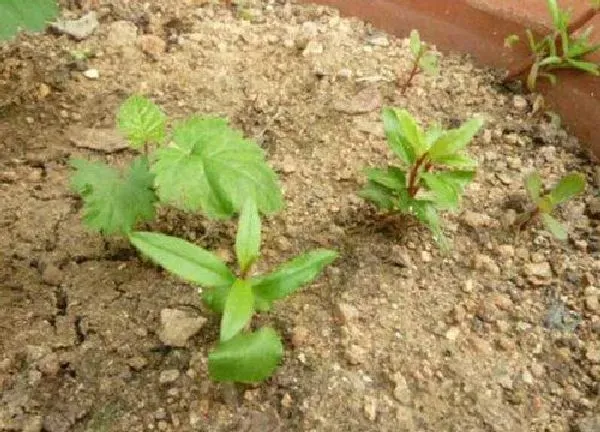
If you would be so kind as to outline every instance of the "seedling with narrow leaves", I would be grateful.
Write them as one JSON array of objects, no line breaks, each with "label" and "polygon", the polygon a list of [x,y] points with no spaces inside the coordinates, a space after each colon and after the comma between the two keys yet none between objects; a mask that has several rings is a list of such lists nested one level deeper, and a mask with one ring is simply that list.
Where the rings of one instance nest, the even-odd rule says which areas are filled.
[{"label": "seedling with narrow leaves", "polygon": [[439,71],[438,58],[434,52],[430,50],[427,44],[421,41],[419,33],[416,29],[411,31],[409,48],[412,56],[412,67],[407,78],[399,86],[403,95],[409,87],[410,87],[415,76],[421,71],[431,75],[436,75]]},{"label": "seedling with narrow leaves", "polygon": [[174,124],[171,133],[167,131],[167,118],[160,108],[144,97],[132,96],[120,107],[117,117],[118,127],[126,137],[131,148],[144,152],[129,166],[125,175],[103,163],[74,159],[70,164],[76,169],[71,182],[73,188],[84,200],[84,223],[90,228],[105,234],[126,234],[132,231],[137,223],[153,220],[155,204],[169,205],[184,211],[200,212],[212,219],[227,219],[239,212],[245,200],[250,197],[257,203],[260,213],[269,214],[277,212],[283,205],[281,192],[276,175],[265,161],[263,150],[254,142],[243,137],[241,133],[231,128],[224,118],[194,116]]},{"label": "seedling with narrow leaves", "polygon": [[134,232],[130,234],[130,241],[140,252],[173,274],[202,288],[203,300],[208,307],[221,315],[220,338],[218,345],[209,355],[208,364],[210,377],[216,381],[249,382],[260,382],[271,376],[282,358],[283,350],[282,342],[274,329],[266,327],[253,332],[250,328],[252,318],[257,311],[268,311],[275,300],[283,299],[315,279],[324,268],[335,260],[337,253],[331,250],[317,249],[292,259],[267,275],[252,275],[252,267],[259,257],[261,240],[261,220],[256,203],[249,198],[244,205],[238,221],[238,230],[235,245],[238,268],[237,275],[214,254],[182,239],[157,233],[145,232]]},{"label": "seedling with narrow leaves", "polygon": [[517,217],[515,224],[519,231],[532,222],[539,219],[547,231],[560,240],[566,240],[568,237],[568,232],[566,228],[552,216],[553,213],[559,205],[571,199],[585,190],[586,184],[585,177],[579,173],[572,173],[565,176],[547,193],[543,195],[543,184],[539,173],[534,171],[525,178],[525,186],[528,196],[533,204],[532,208]]},{"label": "seedling with narrow leaves", "polygon": [[[599,50],[600,44],[591,44],[589,40],[592,32],[592,26],[583,31],[574,33],[570,31],[571,13],[558,7],[557,0],[547,0],[548,9],[551,16],[554,29],[555,30],[538,41],[530,29],[526,30],[528,44],[532,54],[533,62],[530,68],[527,80],[527,87],[531,92],[536,88],[539,77],[547,78],[553,85],[557,82],[556,75],[552,72],[561,69],[575,69],[596,76],[600,75],[600,65],[586,60],[586,56]],[[505,45],[511,46],[519,40],[518,35],[510,35],[505,40]],[[510,80],[523,71],[517,70],[507,76],[506,80]],[[592,6],[597,9],[599,2],[593,2]]]},{"label": "seedling with narrow leaves", "polygon": [[370,168],[366,171],[368,182],[365,188],[360,192],[361,196],[377,205],[380,209],[390,212],[399,212],[412,215],[429,227],[438,243],[443,249],[447,249],[448,243],[443,234],[439,210],[458,210],[460,198],[466,186],[473,179],[476,162],[466,154],[465,149],[483,125],[483,119],[473,118],[457,129],[445,130],[438,125],[434,125],[424,131],[414,118],[407,111],[394,108],[385,108],[382,113],[384,128],[390,148],[402,164],[390,166],[385,169]]}]

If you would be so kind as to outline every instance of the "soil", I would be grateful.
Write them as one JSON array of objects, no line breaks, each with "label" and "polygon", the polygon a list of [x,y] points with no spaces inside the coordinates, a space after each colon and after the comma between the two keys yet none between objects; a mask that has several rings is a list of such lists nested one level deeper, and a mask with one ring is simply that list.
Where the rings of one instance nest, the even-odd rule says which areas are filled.
[{"label": "soil", "polygon": [[[232,9],[206,0],[132,2],[118,0],[71,2],[64,12],[74,18],[93,6],[101,23],[95,33],[79,43],[65,35],[20,36],[0,50],[0,290],[0,431],[486,431],[600,431],[600,227],[600,172],[534,95],[517,95],[498,85],[497,73],[476,68],[467,57],[442,56],[440,76],[418,75],[404,96],[397,91],[395,81],[410,70],[408,42],[380,33],[358,20],[341,18],[335,10],[292,3],[249,1]],[[215,384],[207,377],[207,353],[218,337],[218,319],[201,304],[196,288],[170,276],[140,259],[126,242],[89,233],[80,223],[80,201],[70,192],[68,159],[75,156],[121,164],[132,156],[115,143],[114,119],[117,106],[132,92],[147,94],[175,120],[193,113],[224,115],[262,146],[281,177],[287,203],[285,211],[265,222],[263,268],[270,268],[300,252],[319,246],[339,249],[342,255],[318,280],[259,320],[273,324],[284,336],[286,352],[282,366],[270,380],[256,387]],[[478,113],[487,119],[485,130],[474,141],[470,151],[481,162],[476,179],[466,192],[461,212],[443,216],[454,248],[447,255],[440,252],[426,229],[407,219],[384,220],[355,194],[364,182],[363,168],[392,162],[379,122],[381,104],[406,107],[423,123],[438,121],[450,128]],[[508,225],[526,202],[521,179],[535,167],[550,186],[568,171],[582,171],[588,178],[587,192],[562,207],[556,216],[570,227],[569,242],[558,242],[536,225],[517,235]],[[163,209],[153,229],[186,238],[230,258],[234,225]],[[161,310],[174,308],[209,320],[182,348],[165,346],[160,340]],[[93,57],[74,62],[69,51],[91,51]]]}]

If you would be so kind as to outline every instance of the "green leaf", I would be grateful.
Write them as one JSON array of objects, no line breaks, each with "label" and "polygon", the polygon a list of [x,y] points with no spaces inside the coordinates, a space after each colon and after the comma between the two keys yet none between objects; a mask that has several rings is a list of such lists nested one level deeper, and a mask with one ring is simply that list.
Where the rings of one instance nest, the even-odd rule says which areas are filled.
[{"label": "green leaf", "polygon": [[438,58],[434,52],[428,51],[422,55],[419,61],[419,65],[424,72],[430,75],[436,76],[439,72],[439,65]]},{"label": "green leaf", "polygon": [[584,175],[577,173],[572,173],[564,177],[563,177],[550,193],[549,195],[553,206],[556,206],[583,192],[585,190],[586,182]]},{"label": "green leaf", "polygon": [[55,0],[0,0],[0,41],[12,38],[19,30],[23,30],[37,32],[44,30],[48,22],[57,16],[59,11],[58,5]]},{"label": "green leaf", "polygon": [[390,166],[387,170],[375,168],[369,168],[365,170],[367,177],[369,180],[394,191],[404,189],[406,188],[406,174],[401,168]]},{"label": "green leaf", "polygon": [[533,202],[537,203],[540,197],[543,185],[542,180],[538,172],[534,171],[528,175],[525,179],[525,187],[528,195]]},{"label": "green leaf", "polygon": [[441,125],[439,123],[435,123],[426,130],[424,139],[425,141],[425,148],[428,149],[433,145],[433,143],[437,141],[445,132]]},{"label": "green leaf", "polygon": [[317,249],[299,256],[284,264],[271,274],[253,279],[253,289],[255,296],[259,297],[270,302],[288,296],[304,285],[313,281],[327,265],[331,264],[336,259],[338,255],[336,251],[321,249]]},{"label": "green leaf", "polygon": [[227,284],[227,285],[210,288],[203,288],[202,293],[202,299],[205,304],[214,312],[220,315],[223,314],[225,308],[225,304],[230,292],[231,288],[231,284]]},{"label": "green leaf", "polygon": [[568,240],[568,232],[565,227],[561,224],[554,218],[550,215],[546,213],[542,213],[541,218],[545,228],[555,237],[560,240]]},{"label": "green leaf", "polygon": [[572,66],[572,67],[597,76],[600,75],[599,65],[589,62],[575,60],[571,59],[567,59],[568,64]]},{"label": "green leaf", "polygon": [[416,218],[429,228],[437,244],[444,250],[448,250],[449,246],[447,240],[444,236],[439,215],[435,207],[434,203],[424,200],[414,200],[411,209]]},{"label": "green leaf", "polygon": [[424,151],[423,134],[419,126],[411,115],[406,111],[393,108],[384,108],[382,112],[383,123],[389,146],[396,155],[405,163],[410,165],[415,162],[416,158]]},{"label": "green leaf", "polygon": [[137,223],[154,219],[156,196],[153,190],[153,183],[154,177],[149,170],[146,157],[135,159],[124,176],[117,170],[103,163],[92,162],[81,159],[74,159],[69,163],[76,170],[71,179],[71,186],[74,191],[81,195],[84,203],[83,212],[83,223],[90,228],[105,234],[125,234],[131,231]]},{"label": "green leaf", "polygon": [[557,65],[562,63],[562,58],[557,56],[550,56],[543,59],[539,62],[539,66]]},{"label": "green leaf", "polygon": [[260,382],[271,376],[280,362],[283,355],[283,347],[279,337],[274,329],[266,327],[261,329],[254,333],[241,333],[226,341],[219,344],[217,348],[209,354],[208,362],[209,376],[216,381],[224,381],[248,383]]},{"label": "green leaf", "polygon": [[118,127],[129,141],[132,148],[139,148],[146,144],[153,143],[163,143],[166,133],[166,115],[151,100],[139,95],[133,95],[126,100],[121,106],[117,114],[117,121]]},{"label": "green leaf", "polygon": [[221,342],[227,341],[233,337],[245,327],[250,321],[254,313],[254,296],[252,290],[252,285],[247,281],[239,279],[233,283],[225,304],[223,315],[221,320],[220,337]]},{"label": "green leaf", "polygon": [[504,39],[504,47],[507,48],[512,48],[515,44],[519,42],[520,38],[517,34],[511,34]]},{"label": "green leaf", "polygon": [[452,171],[448,171],[438,172],[436,174],[439,179],[445,182],[453,185],[458,191],[462,193],[467,185],[472,181],[475,175],[475,172],[471,170],[456,170]]},{"label": "green leaf", "polygon": [[179,238],[151,232],[133,232],[129,237],[130,241],[140,252],[173,274],[189,282],[208,288],[213,288],[233,285],[235,279],[234,275],[220,259],[205,249]]},{"label": "green leaf", "polygon": [[236,239],[235,247],[238,263],[242,274],[246,273],[259,256],[261,240],[261,222],[257,207],[253,199],[248,199],[242,209],[238,223],[238,231]]},{"label": "green leaf", "polygon": [[421,52],[422,46],[419,33],[417,29],[413,29],[410,34],[410,48],[411,52],[415,58],[419,56]]},{"label": "green leaf", "polygon": [[464,154],[460,153],[456,154],[440,157],[435,161],[437,165],[443,165],[451,168],[464,169],[473,169],[477,166],[477,162],[473,159]]},{"label": "green leaf", "polygon": [[547,4],[555,29],[559,29],[561,25],[560,12],[558,5],[556,0],[547,0]]},{"label": "green leaf", "polygon": [[463,124],[460,128],[451,130],[442,135],[438,140],[434,142],[429,151],[429,156],[432,161],[436,162],[440,159],[455,154],[467,146],[482,127],[484,122],[481,118],[472,118]]},{"label": "green leaf", "polygon": [[433,197],[429,198],[434,202],[436,207],[440,209],[457,209],[459,205],[459,190],[451,183],[446,181],[436,173],[422,173],[420,177],[422,178],[429,190],[433,193]]},{"label": "green leaf", "polygon": [[369,181],[365,187],[357,194],[366,200],[371,202],[375,204],[379,209],[388,211],[393,209],[395,206],[395,196],[390,189],[377,183],[373,181]]},{"label": "green leaf", "polygon": [[280,210],[283,205],[281,192],[276,175],[266,163],[262,149],[254,142],[243,138],[241,133],[229,127],[225,119],[193,117],[175,126],[172,146],[160,148],[155,152],[156,161],[152,169],[155,173],[159,196],[162,202],[169,203],[180,209],[191,211],[201,210],[210,218],[228,218],[241,209],[247,199],[254,199],[260,212],[270,214]]}]

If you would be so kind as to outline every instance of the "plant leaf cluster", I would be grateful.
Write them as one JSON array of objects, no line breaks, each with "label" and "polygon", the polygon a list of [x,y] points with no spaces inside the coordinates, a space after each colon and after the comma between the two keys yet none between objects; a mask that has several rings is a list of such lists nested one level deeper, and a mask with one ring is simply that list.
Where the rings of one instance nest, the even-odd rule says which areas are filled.
[{"label": "plant leaf cluster", "polygon": [[421,41],[418,30],[413,29],[410,35],[409,46],[412,57],[412,67],[408,77],[405,82],[401,86],[401,91],[404,93],[409,86],[411,85],[414,78],[421,70],[430,75],[437,75],[439,72],[439,63],[437,55],[432,51],[430,50],[428,45]]},{"label": "plant leaf cluster", "polygon": [[483,120],[477,117],[467,121],[459,128],[446,130],[435,124],[425,131],[407,111],[394,108],[384,108],[382,115],[387,141],[390,148],[400,161],[400,165],[391,165],[384,169],[370,168],[366,171],[368,182],[365,188],[360,192],[361,196],[377,205],[382,210],[410,214],[429,227],[438,243],[447,248],[447,243],[443,233],[439,210],[458,210],[460,198],[466,186],[473,179],[476,162],[468,156],[465,150],[467,146],[483,125]]},{"label": "plant leaf cluster", "polygon": [[132,244],[143,254],[173,274],[202,287],[204,302],[214,311],[221,314],[220,336],[218,346],[210,353],[208,365],[211,378],[217,381],[254,382],[262,381],[272,375],[283,355],[283,345],[274,328],[266,327],[253,332],[250,328],[251,320],[257,311],[268,311],[274,301],[287,297],[316,278],[326,266],[334,261],[337,256],[335,251],[320,249],[303,254],[285,263],[271,273],[264,275],[251,275],[251,267],[260,256],[261,232],[261,222],[258,209],[253,199],[248,199],[244,205],[239,218],[235,247],[238,265],[237,275],[214,254],[200,247],[181,239],[151,232],[133,232],[129,237]]}]

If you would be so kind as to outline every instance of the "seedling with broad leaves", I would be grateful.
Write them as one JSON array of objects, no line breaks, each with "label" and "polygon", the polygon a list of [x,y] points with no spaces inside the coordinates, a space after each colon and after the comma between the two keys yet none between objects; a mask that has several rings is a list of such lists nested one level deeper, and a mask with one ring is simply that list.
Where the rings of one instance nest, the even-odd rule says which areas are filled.
[{"label": "seedling with broad leaves", "polygon": [[443,233],[439,210],[458,210],[460,198],[466,186],[474,177],[476,162],[466,154],[465,149],[483,125],[483,120],[475,117],[456,129],[446,130],[435,124],[425,131],[407,111],[394,108],[384,108],[382,116],[389,147],[400,160],[401,164],[390,166],[385,169],[370,168],[366,171],[368,182],[365,188],[360,192],[361,196],[377,205],[380,209],[390,212],[398,212],[412,215],[429,227],[439,245],[444,249],[448,249],[448,243]]},{"label": "seedling with broad leaves", "polygon": [[[580,32],[570,33],[570,27],[571,15],[569,11],[564,10],[559,7],[556,0],[547,0],[547,4],[554,28],[554,32],[537,41],[531,29],[526,30],[527,39],[533,58],[533,62],[529,71],[527,82],[528,89],[532,91],[536,88],[539,77],[547,78],[553,85],[557,82],[556,75],[552,72],[561,69],[575,69],[596,76],[600,75],[600,66],[593,62],[585,60],[586,56],[599,50],[600,44],[593,44],[589,41],[592,30],[592,26]],[[511,46],[519,40],[518,35],[510,35],[505,40],[505,46]],[[597,9],[599,3],[594,1],[592,6]],[[515,74],[508,75],[507,79],[512,79]]]},{"label": "seedling with broad leaves", "polygon": [[238,213],[247,198],[254,198],[260,212],[271,215],[283,207],[281,192],[276,175],[265,161],[263,150],[254,142],[243,137],[240,132],[231,128],[224,118],[194,116],[176,123],[168,134],[165,114],[149,100],[140,96],[132,96],[120,107],[117,117],[118,127],[126,137],[131,148],[142,150],[143,154],[135,159],[124,173],[103,163],[74,159],[70,164],[76,169],[71,181],[72,188],[83,198],[83,221],[89,228],[104,234],[128,234],[138,223],[150,221],[154,218],[156,204],[169,205],[181,210],[192,212],[200,212],[212,219],[227,219]]},{"label": "seedling with broad leaves", "polygon": [[327,265],[333,262],[338,255],[335,251],[318,249],[294,258],[267,275],[252,275],[252,266],[259,259],[261,239],[261,220],[256,203],[250,198],[244,205],[239,218],[235,246],[238,268],[237,275],[214,254],[193,244],[178,238],[152,232],[132,232],[129,237],[132,244],[143,254],[173,274],[202,288],[203,299],[207,306],[221,315],[220,338],[217,347],[209,354],[208,365],[210,377],[215,380],[250,383],[263,381],[272,375],[280,362],[283,354],[283,346],[274,328],[265,327],[255,331],[251,330],[251,320],[257,311],[268,311],[275,300],[283,299],[315,279]]},{"label": "seedling with broad leaves", "polygon": [[568,231],[563,225],[552,216],[557,207],[561,204],[571,199],[585,190],[586,184],[585,177],[579,173],[572,173],[565,176],[547,193],[543,194],[543,185],[542,180],[538,172],[533,172],[525,178],[525,186],[528,196],[533,204],[532,208],[524,213],[518,216],[515,224],[519,230],[536,220],[541,220],[546,230],[559,240],[566,240],[568,237]]},{"label": "seedling with broad leaves", "polygon": [[412,67],[407,78],[400,85],[400,91],[404,94],[409,87],[410,87],[415,76],[421,71],[431,75],[436,75],[439,71],[438,57],[434,52],[430,50],[427,44],[421,41],[419,33],[417,30],[412,30],[410,36],[410,42],[409,46],[412,57]]},{"label": "seedling with broad leaves", "polygon": [[20,30],[38,32],[44,30],[49,21],[53,19],[57,16],[59,11],[57,2],[54,0],[2,0],[0,3],[0,41],[10,39]]}]

